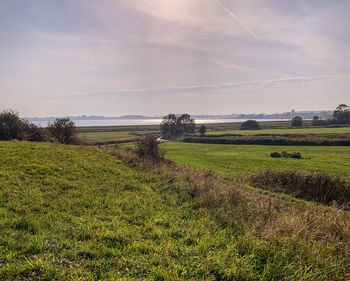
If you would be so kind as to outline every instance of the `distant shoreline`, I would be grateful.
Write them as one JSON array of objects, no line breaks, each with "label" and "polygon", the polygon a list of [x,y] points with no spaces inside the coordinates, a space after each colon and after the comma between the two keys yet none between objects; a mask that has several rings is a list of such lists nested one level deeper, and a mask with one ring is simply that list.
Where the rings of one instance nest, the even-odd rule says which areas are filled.
[{"label": "distant shoreline", "polygon": [[[104,126],[134,126],[155,125],[159,125],[163,119],[157,118],[159,119],[96,119],[82,120],[72,119],[78,127],[83,127]],[[233,119],[235,118],[230,119],[195,119],[196,124],[224,123],[237,123],[245,121],[249,119]],[[38,121],[31,119],[30,121],[34,123],[43,127],[47,127],[47,123],[54,120],[42,120]],[[262,122],[271,121],[288,121],[291,119],[256,119]]]}]

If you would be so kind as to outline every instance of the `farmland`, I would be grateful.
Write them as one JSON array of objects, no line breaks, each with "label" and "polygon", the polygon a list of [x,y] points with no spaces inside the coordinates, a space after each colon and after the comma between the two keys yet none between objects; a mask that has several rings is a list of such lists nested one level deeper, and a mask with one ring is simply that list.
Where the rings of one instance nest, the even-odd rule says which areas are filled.
[{"label": "farmland", "polygon": [[[165,144],[165,148],[167,151],[166,157],[182,164],[201,169],[213,170],[221,174],[232,177],[258,170],[259,168],[273,167],[277,168],[282,167],[288,167],[347,174],[350,175],[350,147],[324,147],[302,146],[286,146],[244,145],[198,144],[177,142],[170,142]],[[285,150],[292,152],[301,152],[303,159],[270,158],[270,153],[274,151],[282,151]]]}]

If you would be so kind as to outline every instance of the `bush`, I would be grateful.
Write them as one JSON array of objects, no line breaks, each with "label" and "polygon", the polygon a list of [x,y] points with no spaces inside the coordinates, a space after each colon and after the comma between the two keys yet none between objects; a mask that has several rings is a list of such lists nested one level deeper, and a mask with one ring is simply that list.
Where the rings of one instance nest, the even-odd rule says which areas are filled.
[{"label": "bush", "polygon": [[153,160],[158,160],[162,159],[165,153],[165,151],[161,149],[160,148],[160,142],[158,141],[156,136],[150,135],[149,134],[139,139],[136,144],[136,151],[139,156],[144,157],[148,157],[152,159]]},{"label": "bush", "polygon": [[270,155],[270,157],[276,158],[280,158],[282,155],[278,152],[271,152]]},{"label": "bush", "polygon": [[17,139],[21,140],[25,138],[26,134],[25,133],[25,122],[19,118],[19,116],[17,112],[10,110],[8,111],[2,111],[0,114],[0,140],[8,140]]},{"label": "bush", "polygon": [[199,131],[201,136],[204,136],[207,130],[206,126],[205,125],[201,125]]},{"label": "bush", "polygon": [[259,130],[260,128],[260,127],[257,121],[255,120],[248,120],[244,122],[243,122],[241,126],[240,130]]},{"label": "bush", "polygon": [[292,121],[291,125],[294,126],[302,126],[303,121],[302,117],[298,116],[297,116],[293,118],[292,117]]},{"label": "bush", "polygon": [[77,130],[74,122],[72,121],[68,118],[57,118],[52,124],[51,121],[48,125],[48,130],[54,139],[59,142],[65,144],[77,144],[80,142],[77,136]]},{"label": "bush", "polygon": [[17,112],[11,110],[6,111],[2,111],[0,114],[0,140],[11,140],[15,139],[19,140],[38,141],[42,141],[46,140],[46,135],[45,130],[39,127],[34,124],[20,118]]},{"label": "bush", "polygon": [[281,151],[283,152],[278,153],[280,152],[272,152],[270,153],[270,157],[277,158],[283,157],[286,158],[290,158],[301,159],[302,157],[301,158],[301,153],[299,152],[288,153],[287,151]]},{"label": "bush", "polygon": [[302,157],[301,158],[301,153],[299,152],[295,152],[291,154],[291,157],[297,159],[301,159]]},{"label": "bush", "polygon": [[26,126],[27,138],[28,141],[39,142],[41,142],[47,140],[47,134],[46,130],[32,123],[30,123],[28,122]]},{"label": "bush", "polygon": [[337,203],[346,205],[350,203],[350,184],[349,179],[341,175],[297,169],[290,169],[268,169],[262,170],[252,175],[250,179],[254,186],[277,192],[283,192],[292,194],[296,197],[319,202],[330,204],[334,201]]}]

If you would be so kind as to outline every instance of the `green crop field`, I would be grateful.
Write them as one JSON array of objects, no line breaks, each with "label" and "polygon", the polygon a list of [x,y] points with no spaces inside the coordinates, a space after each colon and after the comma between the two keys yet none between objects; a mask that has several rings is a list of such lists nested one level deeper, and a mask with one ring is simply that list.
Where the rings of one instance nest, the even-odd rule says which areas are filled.
[{"label": "green crop field", "polygon": [[[167,151],[165,156],[179,163],[201,169],[212,170],[224,175],[232,177],[268,167],[272,167],[276,168],[283,167],[288,167],[339,173],[350,175],[350,147],[328,147],[322,146],[318,147],[310,146],[288,146],[246,145],[201,144],[177,142],[170,142],[163,145]],[[284,150],[291,152],[301,152],[303,159],[281,158],[270,158],[270,153],[274,151],[282,151]]]},{"label": "green crop field", "polygon": [[337,133],[339,134],[350,133],[350,127],[344,127],[342,128],[300,128],[278,129],[273,129],[251,130],[229,130],[217,131],[207,132],[208,135],[232,134],[250,135],[263,134],[324,134]]}]

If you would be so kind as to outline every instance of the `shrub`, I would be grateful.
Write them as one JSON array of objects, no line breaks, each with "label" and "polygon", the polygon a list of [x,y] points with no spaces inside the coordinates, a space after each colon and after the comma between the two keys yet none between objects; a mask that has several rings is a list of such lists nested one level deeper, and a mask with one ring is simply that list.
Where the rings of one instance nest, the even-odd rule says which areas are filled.
[{"label": "shrub", "polygon": [[291,157],[297,159],[301,159],[301,153],[299,152],[295,152],[291,154]]},{"label": "shrub", "polygon": [[26,125],[26,131],[27,135],[26,139],[29,141],[37,142],[41,142],[47,140],[47,133],[45,129],[38,126],[32,123],[29,123],[29,121]]},{"label": "shrub", "polygon": [[298,116],[297,116],[293,118],[292,119],[292,126],[302,126],[303,121],[302,117]]},{"label": "shrub", "polygon": [[341,175],[297,169],[290,169],[264,169],[252,175],[250,179],[254,186],[273,191],[282,192],[292,194],[296,197],[319,202],[330,204],[334,201],[339,204],[343,204],[345,205],[350,203],[350,186],[349,179]]},{"label": "shrub", "polygon": [[204,136],[207,130],[206,126],[205,125],[201,125],[199,131],[201,136]]},{"label": "shrub", "polygon": [[136,144],[136,151],[139,156],[144,157],[148,157],[154,160],[158,160],[162,159],[165,153],[165,151],[161,149],[160,148],[160,142],[158,141],[156,136],[150,135],[148,134],[138,140]]},{"label": "shrub", "polygon": [[17,112],[11,110],[6,111],[2,111],[0,114],[0,140],[11,140],[15,139],[19,140],[38,141],[42,141],[46,140],[46,135],[45,130],[39,127],[34,124],[20,118]]},{"label": "shrub", "polygon": [[244,122],[243,122],[241,126],[240,130],[259,130],[260,128],[260,126],[256,120],[248,120]]},{"label": "shrub", "polygon": [[55,140],[61,143],[68,144],[78,144],[79,140],[77,136],[77,130],[74,122],[72,121],[68,118],[57,118],[52,124],[51,121],[48,125],[48,130],[52,136]]},{"label": "shrub", "polygon": [[288,158],[292,158],[301,159],[301,153],[299,152],[288,153],[287,151],[282,151],[281,153],[277,152],[272,152],[270,153],[270,157],[277,158],[281,157]]},{"label": "shrub", "polygon": [[278,152],[271,152],[270,155],[270,157],[277,158],[281,157],[282,155]]},{"label": "shrub", "polygon": [[319,116],[314,116],[312,122],[311,121],[312,126],[324,126],[328,125],[328,122],[325,120],[321,120],[320,121]]},{"label": "shrub", "polygon": [[0,140],[8,140],[17,139],[21,140],[25,138],[25,125],[26,125],[24,121],[20,119],[18,113],[12,110],[8,110],[10,111],[2,111],[0,114]]}]

